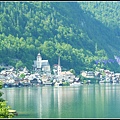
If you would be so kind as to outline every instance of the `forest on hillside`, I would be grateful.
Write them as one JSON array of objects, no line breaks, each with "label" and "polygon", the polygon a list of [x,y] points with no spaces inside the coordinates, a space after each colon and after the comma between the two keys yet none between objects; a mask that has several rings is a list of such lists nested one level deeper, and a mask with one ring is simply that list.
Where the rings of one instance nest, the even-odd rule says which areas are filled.
[{"label": "forest on hillside", "polygon": [[116,36],[120,38],[120,12],[119,14],[120,6],[120,2],[118,1],[106,1],[102,2],[95,1],[91,2],[80,2],[80,5],[83,10],[87,12],[86,13],[95,18],[101,22],[106,26],[109,27],[115,32]]},{"label": "forest on hillside", "polygon": [[[105,10],[107,7],[105,3],[99,5],[104,6],[102,10],[104,19],[100,19],[96,14],[100,12],[99,10],[95,12],[91,5],[91,12],[87,11],[85,13],[84,8],[89,5],[75,2],[34,2],[0,2],[0,10],[2,14],[0,14],[0,31],[0,64],[11,65],[17,68],[24,67],[26,66],[29,70],[32,70],[33,59],[34,61],[39,51],[41,53],[42,59],[48,59],[51,67],[58,62],[58,56],[60,56],[62,68],[67,70],[71,69],[75,70],[78,75],[81,70],[94,70],[100,68],[108,69],[118,71],[120,70],[119,66],[116,61],[115,63],[107,62],[107,65],[103,62],[96,64],[95,60],[109,60],[109,58],[114,59],[114,55],[119,56],[120,47],[119,46],[120,42],[119,29],[118,12],[120,8],[120,4],[115,3],[117,4],[109,3],[113,6],[113,10],[115,5],[116,9],[115,10],[117,14],[114,14],[113,25],[112,27],[111,23],[111,19],[105,23],[105,19],[104,15],[105,11],[107,15],[110,11],[112,15],[112,10]],[[92,16],[94,12],[95,16]]]}]

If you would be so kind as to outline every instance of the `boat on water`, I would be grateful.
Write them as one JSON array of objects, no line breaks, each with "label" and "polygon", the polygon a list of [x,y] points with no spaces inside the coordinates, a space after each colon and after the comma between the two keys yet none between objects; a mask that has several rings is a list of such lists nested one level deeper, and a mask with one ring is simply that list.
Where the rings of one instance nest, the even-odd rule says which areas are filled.
[{"label": "boat on water", "polygon": [[49,81],[46,81],[42,83],[44,84],[42,85],[49,86],[47,85],[52,86],[54,85],[54,83]]},{"label": "boat on water", "polygon": [[63,86],[63,83],[61,82],[55,82],[54,86],[56,87],[61,86]]},{"label": "boat on water", "polygon": [[105,83],[105,81],[104,80],[100,80],[99,83],[102,84],[100,83]]},{"label": "boat on water", "polygon": [[80,86],[82,84],[79,82],[73,82],[69,84],[71,85],[69,86]]}]

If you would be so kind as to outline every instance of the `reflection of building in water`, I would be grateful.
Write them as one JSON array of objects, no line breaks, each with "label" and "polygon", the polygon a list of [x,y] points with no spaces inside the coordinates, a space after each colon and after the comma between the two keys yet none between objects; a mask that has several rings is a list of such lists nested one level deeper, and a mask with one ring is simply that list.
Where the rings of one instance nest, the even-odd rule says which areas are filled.
[{"label": "reflection of building in water", "polygon": [[43,105],[42,94],[42,89],[38,90],[37,91],[37,95],[41,95],[38,97],[37,96],[36,103],[37,105],[36,109],[38,117],[38,118],[42,118],[43,114],[43,110],[42,105]]},{"label": "reflection of building in water", "polygon": [[58,104],[58,112],[59,118],[61,118],[62,110],[62,101],[63,99],[61,93],[61,89],[58,89],[57,93],[58,91],[58,96],[57,100]]},{"label": "reflection of building in water", "polygon": [[33,70],[37,72],[41,72],[47,74],[47,75],[51,75],[50,65],[49,64],[48,60],[42,60],[41,54],[39,53],[38,52],[37,59],[38,60],[34,60]]},{"label": "reflection of building in water", "polygon": [[[65,117],[65,114],[64,112],[67,107],[72,108],[70,107],[75,100],[77,98],[73,98],[78,95],[76,94],[79,94],[77,90],[74,90],[77,88],[73,88],[75,87],[69,89],[69,88],[58,87],[56,88],[55,86],[54,91],[54,108],[57,108],[58,112],[58,118],[62,118],[64,114]],[[68,118],[70,115],[68,115],[66,114]]]}]

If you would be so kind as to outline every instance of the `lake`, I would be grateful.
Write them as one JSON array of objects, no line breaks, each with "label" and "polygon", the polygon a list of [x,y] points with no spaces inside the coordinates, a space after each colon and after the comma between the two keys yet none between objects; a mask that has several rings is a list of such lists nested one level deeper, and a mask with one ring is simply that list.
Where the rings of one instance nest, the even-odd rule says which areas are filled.
[{"label": "lake", "polygon": [[120,85],[119,83],[115,84],[107,83],[104,83],[100,84],[85,84],[78,86],[58,86],[60,87],[51,86],[23,87],[19,88],[15,87],[9,88],[4,88],[0,89],[5,93],[1,96],[7,101],[7,104],[12,107],[11,108],[16,110],[18,112],[18,116],[13,117],[16,118],[120,118]]}]

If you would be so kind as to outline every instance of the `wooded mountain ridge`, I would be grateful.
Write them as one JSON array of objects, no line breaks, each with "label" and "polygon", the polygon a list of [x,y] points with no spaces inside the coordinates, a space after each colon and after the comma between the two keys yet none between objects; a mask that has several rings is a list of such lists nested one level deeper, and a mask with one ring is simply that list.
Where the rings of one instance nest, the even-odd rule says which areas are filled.
[{"label": "wooded mountain ridge", "polygon": [[32,70],[33,59],[34,61],[39,51],[43,59],[48,59],[51,67],[58,62],[58,57],[60,54],[61,65],[64,70],[74,69],[78,75],[81,70],[94,70],[100,68],[108,69],[116,71],[120,70],[119,66],[117,62],[104,64],[104,63],[95,64],[95,60],[103,60],[114,59],[114,55],[119,57],[120,49],[120,13],[119,15],[120,8],[120,2],[48,2],[44,2],[36,1],[34,2],[0,2],[0,10],[2,14],[0,14],[1,21],[0,22],[0,30],[1,28],[0,35],[1,40],[0,49],[0,63],[3,64],[15,66],[17,68],[26,66],[30,70]]}]

